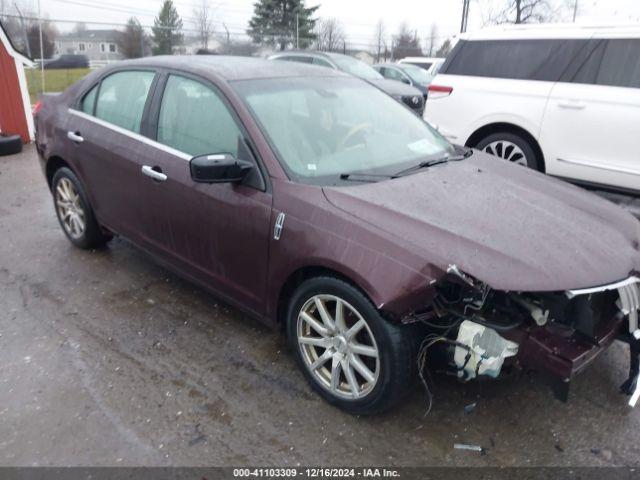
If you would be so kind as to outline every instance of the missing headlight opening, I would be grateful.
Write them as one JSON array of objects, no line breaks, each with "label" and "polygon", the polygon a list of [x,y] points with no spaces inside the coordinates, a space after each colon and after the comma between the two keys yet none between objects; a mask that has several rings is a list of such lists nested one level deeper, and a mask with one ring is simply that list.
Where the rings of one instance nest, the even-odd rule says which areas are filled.
[{"label": "missing headlight opening", "polygon": [[422,343],[418,360],[420,375],[427,392],[430,411],[432,395],[424,376],[427,361],[464,381],[484,377],[496,378],[505,368],[513,368],[523,371],[537,371],[548,381],[558,399],[567,400],[571,378],[577,374],[616,339],[630,343],[630,370],[628,378],[620,388],[631,397],[630,405],[640,398],[638,379],[640,346],[638,324],[638,310],[640,306],[640,278],[632,277],[610,285],[586,289],[549,292],[512,292],[496,290],[467,274],[454,265],[450,265],[444,277],[434,283],[435,295],[430,304],[406,317],[404,322],[421,322],[431,330]]}]

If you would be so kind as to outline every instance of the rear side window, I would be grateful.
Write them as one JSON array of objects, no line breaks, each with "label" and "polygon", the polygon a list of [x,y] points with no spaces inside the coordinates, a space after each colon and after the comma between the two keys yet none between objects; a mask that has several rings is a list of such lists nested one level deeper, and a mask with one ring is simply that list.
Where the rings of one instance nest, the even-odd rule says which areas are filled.
[{"label": "rear side window", "polygon": [[608,41],[605,47],[599,70],[596,79],[596,84],[603,85],[623,87],[640,88],[640,39],[613,39]]},{"label": "rear side window", "polygon": [[241,132],[234,118],[224,102],[213,89],[198,81],[175,75],[171,75],[168,80],[163,95],[159,118],[157,140],[166,145],[193,156],[208,154],[229,153],[237,157],[238,151],[238,140]]},{"label": "rear side window", "polygon": [[82,100],[81,105],[81,110],[88,114],[93,115],[94,111],[95,101],[98,86],[96,85],[86,94]]},{"label": "rear side window", "polygon": [[581,49],[585,48],[588,40],[562,39],[536,39],[534,40],[503,40],[467,41],[461,44],[450,60],[442,69],[442,73],[450,74],[515,79],[522,79],[548,81],[558,81],[573,59]]},{"label": "rear side window", "polygon": [[127,71],[115,73],[102,80],[96,106],[95,116],[115,125],[137,133],[140,133],[140,126],[145,104],[155,73],[147,71]]}]

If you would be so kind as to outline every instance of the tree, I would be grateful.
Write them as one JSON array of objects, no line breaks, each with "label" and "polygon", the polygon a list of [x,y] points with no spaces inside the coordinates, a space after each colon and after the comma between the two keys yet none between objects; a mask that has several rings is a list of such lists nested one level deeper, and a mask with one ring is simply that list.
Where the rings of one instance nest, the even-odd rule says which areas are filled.
[{"label": "tree", "polygon": [[330,52],[339,50],[343,47],[346,40],[343,24],[335,18],[320,18],[315,27],[316,45],[317,50]]},{"label": "tree", "polygon": [[44,59],[51,58],[55,52],[55,40],[57,36],[57,31],[48,20],[43,20],[42,25],[42,53],[40,49],[40,41],[39,26],[37,20],[31,23],[27,30],[27,38],[32,58],[37,58]]},{"label": "tree", "polygon": [[207,50],[209,40],[213,32],[212,23],[212,14],[208,0],[201,0],[199,4],[194,7],[193,12],[194,23],[203,49]]},{"label": "tree", "polygon": [[374,37],[375,47],[376,63],[379,63],[382,55],[383,51],[386,52],[387,44],[386,46],[385,36],[386,34],[384,24],[382,20],[379,20],[375,28],[375,35]]},{"label": "tree", "polygon": [[117,41],[119,50],[124,56],[126,58],[137,58],[145,56],[148,50],[150,41],[142,26],[136,17],[131,17],[127,22],[125,28],[120,34]]},{"label": "tree", "polygon": [[438,35],[438,28],[436,24],[432,23],[429,34],[425,41],[425,47],[427,56],[433,57],[435,52],[437,43]]},{"label": "tree", "polygon": [[249,23],[248,35],[252,38],[255,43],[271,45],[283,50],[289,46],[294,46],[298,48],[307,48],[315,39],[314,29],[317,20],[311,17],[319,7],[305,7],[304,0],[258,0],[254,5],[254,13]]},{"label": "tree", "polygon": [[451,40],[447,38],[436,52],[435,56],[439,58],[443,58],[447,56],[451,50],[452,49]]},{"label": "tree", "polygon": [[158,16],[154,21],[154,27],[152,27],[154,45],[153,52],[155,55],[172,54],[174,47],[179,46],[182,42],[183,37],[181,31],[183,24],[174,5],[172,0],[164,0]]},{"label": "tree", "polygon": [[516,24],[548,22],[562,20],[562,10],[567,6],[565,0],[506,0],[504,7],[490,18],[491,23],[512,23]]},{"label": "tree", "polygon": [[420,47],[420,42],[416,31],[410,31],[406,23],[402,23],[398,33],[395,38],[393,52],[394,59],[401,59],[410,56],[422,56],[422,51]]}]

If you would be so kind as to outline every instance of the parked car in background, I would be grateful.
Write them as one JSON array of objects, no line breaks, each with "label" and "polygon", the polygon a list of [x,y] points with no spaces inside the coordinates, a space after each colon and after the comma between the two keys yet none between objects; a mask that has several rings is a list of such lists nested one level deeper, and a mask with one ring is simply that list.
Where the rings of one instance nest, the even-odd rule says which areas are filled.
[{"label": "parked car in background", "polygon": [[[369,414],[387,409],[403,398],[434,348],[451,361],[441,367],[465,381],[482,376],[497,377],[506,363],[524,370],[537,369],[552,381],[557,394],[565,400],[570,380],[620,336],[633,344],[640,335],[637,312],[640,305],[640,222],[617,206],[576,187],[467,148],[452,145],[424,121],[369,83],[342,72],[293,63],[284,64],[251,58],[215,56],[167,56],[121,62],[93,72],[61,94],[44,98],[36,110],[36,146],[61,228],[73,245],[87,249],[106,243],[115,234],[122,235],[181,274],[253,316],[285,332],[299,366],[312,387],[329,402],[352,413]],[[631,370],[627,393],[635,393],[637,371]]]},{"label": "parked car in background", "polygon": [[426,70],[411,64],[397,64],[388,63],[373,65],[373,68],[381,74],[385,78],[391,80],[399,81],[412,86],[421,91],[426,101],[428,92],[428,87],[434,77],[429,74]]},{"label": "parked car in background", "polygon": [[44,60],[44,69],[64,69],[89,68],[89,61],[86,55],[66,54],[62,54],[52,59]]},{"label": "parked car in background", "polygon": [[431,85],[425,118],[440,130],[452,142],[474,147],[516,163],[587,186],[620,190],[640,194],[640,155],[638,151],[640,116],[640,27],[590,27],[551,25],[547,26],[506,26],[463,35]]},{"label": "parked car in background", "polygon": [[386,79],[369,65],[353,57],[336,53],[307,51],[288,51],[269,56],[269,60],[287,61],[317,65],[343,71],[360,78],[370,83],[410,108],[420,116],[424,111],[424,98],[422,92],[416,88],[409,85],[402,85]]},{"label": "parked car in background", "polygon": [[421,68],[427,71],[430,75],[435,76],[438,72],[445,60],[444,58],[430,57],[406,57],[399,60],[398,63],[403,64],[413,65]]}]

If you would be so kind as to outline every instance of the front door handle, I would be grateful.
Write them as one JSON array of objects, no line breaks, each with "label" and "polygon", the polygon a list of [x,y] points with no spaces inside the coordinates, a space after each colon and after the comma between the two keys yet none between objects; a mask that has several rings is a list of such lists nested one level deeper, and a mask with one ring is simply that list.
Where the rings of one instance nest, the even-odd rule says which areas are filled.
[{"label": "front door handle", "polygon": [[558,106],[562,108],[580,110],[584,109],[586,107],[586,103],[580,101],[572,100],[562,100],[558,102]]},{"label": "front door handle", "polygon": [[79,132],[68,131],[67,136],[70,140],[76,143],[81,143],[85,140],[83,138],[79,133]]},{"label": "front door handle", "polygon": [[[147,176],[157,181],[163,182],[167,180],[167,175],[166,175],[160,171],[157,170],[150,166],[144,165],[141,169],[142,173]],[[154,167],[157,168],[159,167]]]}]

